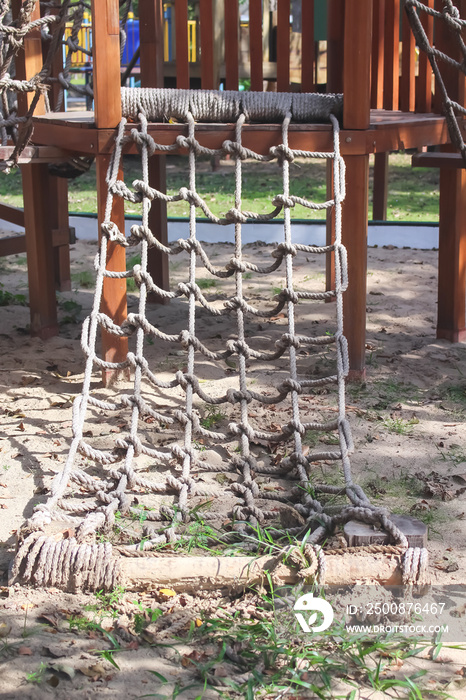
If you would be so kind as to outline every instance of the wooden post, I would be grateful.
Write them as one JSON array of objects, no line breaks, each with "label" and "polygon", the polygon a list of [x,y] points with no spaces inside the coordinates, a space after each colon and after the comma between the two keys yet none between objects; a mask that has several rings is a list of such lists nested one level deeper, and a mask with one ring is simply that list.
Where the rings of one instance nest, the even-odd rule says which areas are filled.
[{"label": "wooden post", "polygon": [[452,342],[466,341],[465,303],[466,287],[466,171],[462,169],[455,169],[444,167],[440,169],[439,252],[438,273],[438,306],[437,337],[446,339]]},{"label": "wooden post", "polygon": [[376,221],[386,221],[387,217],[388,185],[388,176],[389,154],[385,152],[374,154],[373,192],[373,201],[372,218]]},{"label": "wooden post", "polygon": [[225,34],[225,56],[226,90],[238,90],[239,82],[239,13],[238,0],[224,0]]},{"label": "wooden post", "polygon": [[315,43],[314,38],[315,34],[314,23],[314,0],[305,0],[302,4],[302,13],[301,20],[302,24],[301,75],[301,92],[313,92],[315,88],[314,81],[315,47]]},{"label": "wooden post", "polygon": [[[465,320],[466,270],[466,176],[465,170],[450,170],[444,167],[440,171],[439,246],[438,320],[437,325],[437,337],[456,342],[466,339]],[[440,68],[447,92],[450,98],[465,106],[465,76],[451,65],[442,63]],[[448,28],[444,22],[437,22],[435,29],[436,47],[451,56],[452,44]],[[466,9],[466,0],[456,0],[462,18]],[[458,48],[452,57],[461,62],[460,52]],[[436,94],[435,105],[440,108],[441,96]],[[435,6],[440,11],[444,4],[436,0]],[[447,145],[443,150],[452,150]]]},{"label": "wooden post", "polygon": [[290,0],[278,0],[277,9],[277,92],[289,92],[290,88]]},{"label": "wooden post", "polygon": [[[54,259],[50,212],[50,178],[47,164],[26,164],[21,167],[24,201],[24,222],[26,233],[26,248],[28,268],[28,281],[30,304],[31,334],[45,339],[58,334],[58,329],[54,277]],[[15,61],[17,79],[28,79],[40,72],[43,62],[40,29],[27,35],[24,41],[24,50],[20,51]],[[33,93],[19,93],[18,98],[19,114],[25,114],[33,98]],[[19,0],[14,0],[12,5],[13,17],[18,14],[22,4]],[[44,101],[41,97],[36,107],[36,114],[43,114],[45,110]],[[31,16],[31,21],[40,18],[40,8],[38,2]]]},{"label": "wooden post", "polygon": [[251,91],[263,91],[263,60],[262,37],[262,0],[249,0],[249,37],[250,59]]},{"label": "wooden post", "polygon": [[[188,0],[178,0],[174,6],[175,14],[175,29],[176,51],[176,82],[177,88],[185,89],[189,89],[190,85],[189,80],[189,63],[188,40]],[[144,13],[144,3],[141,3],[141,8]]]},{"label": "wooden post", "polygon": [[371,107],[374,109],[383,109],[383,88],[384,66],[385,19],[385,0],[375,0],[374,5],[372,51],[371,86]]},{"label": "wooden post", "polygon": [[332,93],[342,93],[343,91],[344,37],[345,3],[340,0],[328,0],[327,19],[327,92]]},{"label": "wooden post", "polygon": [[[163,66],[163,5],[162,0],[152,0],[140,4],[140,49],[141,87],[163,87],[164,83]],[[169,265],[168,256],[153,248],[148,251],[148,270],[155,282],[161,289],[169,290]],[[168,245],[167,210],[167,204],[159,200],[154,200],[149,213],[149,226],[156,237],[163,245]],[[149,160],[149,181],[151,186],[166,193],[166,155],[154,155]],[[164,299],[152,293],[149,297],[150,302],[165,303]]]},{"label": "wooden post", "polygon": [[[430,112],[432,107],[432,69],[426,53],[421,51],[419,57],[419,73],[416,82],[416,110],[425,113]],[[422,11],[421,16],[421,20],[430,44],[433,40],[433,33],[434,17]],[[425,0],[426,5],[433,9],[434,6],[434,0]]]},{"label": "wooden post", "polygon": [[[121,119],[119,19],[118,0],[92,0],[93,40],[94,92],[95,118],[97,128],[116,128]],[[127,316],[126,287],[126,280],[105,278],[104,283],[101,310],[109,315],[117,324],[121,324]],[[114,336],[102,330],[102,356],[106,361],[119,362],[125,360],[128,349],[128,339]],[[96,158],[98,213],[99,229],[104,219],[104,215],[107,190],[105,179],[110,157],[98,154]],[[125,248],[115,243],[108,242],[107,266],[109,270],[122,271],[126,270],[126,261]],[[117,198],[114,203],[112,214],[113,220],[121,231],[125,231],[124,204],[122,199]],[[117,379],[118,375],[115,371],[103,371],[104,385]]]},{"label": "wooden post", "polygon": [[[342,239],[348,251],[349,287],[344,297],[345,319],[344,328],[349,347],[350,379],[361,380],[365,375],[366,280],[367,266],[368,187],[369,155],[355,155],[346,157],[346,171],[347,189],[342,216],[343,228]],[[371,93],[370,80],[372,41],[372,0],[345,0],[344,96],[345,94],[343,124],[345,129],[368,129],[370,122],[370,105]]]},{"label": "wooden post", "polygon": [[383,107],[387,110],[399,110],[399,66],[400,52],[399,48],[400,44],[400,0],[386,0],[385,25],[385,51],[384,74],[384,96]]}]

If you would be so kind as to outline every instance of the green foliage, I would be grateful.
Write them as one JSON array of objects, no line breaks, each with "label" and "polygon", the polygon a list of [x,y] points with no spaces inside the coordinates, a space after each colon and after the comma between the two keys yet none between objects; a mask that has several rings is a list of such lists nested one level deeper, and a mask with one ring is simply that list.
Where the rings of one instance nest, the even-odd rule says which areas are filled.
[{"label": "green foliage", "polygon": [[199,288],[202,290],[208,289],[216,286],[216,280],[211,278],[201,278],[196,281],[196,282]]},{"label": "green foliage", "polygon": [[27,306],[28,304],[27,300],[25,295],[21,294],[13,294],[5,290],[4,289],[4,285],[0,283],[0,306],[5,306],[16,305]]},{"label": "green foliage", "polygon": [[210,430],[215,427],[226,417],[224,412],[222,412],[217,406],[213,405],[211,406],[207,406],[206,410],[206,414],[200,421],[200,423],[205,429]]}]

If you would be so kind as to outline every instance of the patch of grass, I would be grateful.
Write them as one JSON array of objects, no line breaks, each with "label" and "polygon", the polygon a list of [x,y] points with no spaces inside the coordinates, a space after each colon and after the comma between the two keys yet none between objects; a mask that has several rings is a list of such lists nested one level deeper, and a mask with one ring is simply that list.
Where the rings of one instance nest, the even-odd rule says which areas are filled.
[{"label": "patch of grass", "polygon": [[226,416],[224,412],[221,409],[214,405],[210,406],[207,406],[205,415],[200,421],[201,426],[208,430],[216,427]]},{"label": "patch of grass", "polygon": [[72,280],[77,284],[78,288],[90,289],[94,288],[95,284],[95,277],[94,273],[88,270],[84,270],[77,273],[73,273],[71,276]]},{"label": "patch of grass", "polygon": [[385,418],[382,423],[388,430],[389,432],[404,435],[411,433],[413,427],[419,423],[419,419],[414,417],[408,420],[403,419],[399,417],[391,418]]},{"label": "patch of grass", "polygon": [[211,288],[216,287],[216,283],[217,284],[215,279],[207,278],[201,278],[197,280],[196,281],[196,282],[198,286],[201,290],[203,290]]},{"label": "patch of grass", "polygon": [[26,675],[26,682],[31,684],[38,685],[42,684],[45,680],[45,676],[47,672],[48,665],[42,661],[37,669],[37,670]]},{"label": "patch of grass", "polygon": [[376,410],[384,410],[401,402],[406,404],[417,405],[422,395],[422,391],[415,385],[390,379],[373,381],[369,384],[348,384],[347,391],[353,400],[362,399],[373,399],[372,407]]},{"label": "patch of grass", "polygon": [[466,462],[466,449],[461,446],[457,444],[452,444],[449,449],[445,452],[440,449],[441,456],[444,461],[450,461],[457,465]]},{"label": "patch of grass", "polygon": [[80,323],[80,314],[82,310],[82,305],[76,301],[72,300],[58,299],[58,306],[64,311],[66,315],[61,319],[61,324],[76,324]]},{"label": "patch of grass", "polygon": [[0,306],[5,306],[16,305],[27,306],[28,304],[27,300],[25,295],[21,294],[14,294],[4,289],[4,285],[0,283]]},{"label": "patch of grass", "polygon": [[[396,221],[438,221],[439,177],[438,169],[411,168],[411,154],[390,154],[388,201],[388,219]],[[280,168],[247,161],[244,168],[243,187],[243,209],[265,213],[272,209],[271,200],[273,195],[283,190]],[[215,215],[220,215],[230,209],[233,203],[234,183],[234,168],[224,168],[213,173],[207,163],[197,174],[197,189]],[[326,167],[324,162],[311,161],[307,162],[297,160],[290,165],[290,186],[292,194],[318,201],[326,201]],[[95,164],[88,172],[69,182],[69,205],[71,211],[97,213]],[[0,199],[8,204],[21,207],[23,203],[20,171],[15,170],[0,179]],[[171,155],[168,162],[176,166],[167,170],[167,192],[173,194],[186,184],[186,158]],[[130,156],[124,158],[125,181],[129,183],[141,177],[141,168],[137,158]],[[290,211],[293,218],[326,220],[323,212],[297,206]],[[185,201],[169,204],[168,210],[169,216],[189,216],[189,206]],[[369,202],[369,219],[372,215],[372,202]],[[373,169],[371,158],[371,178]],[[199,209],[198,214],[203,216]]]}]

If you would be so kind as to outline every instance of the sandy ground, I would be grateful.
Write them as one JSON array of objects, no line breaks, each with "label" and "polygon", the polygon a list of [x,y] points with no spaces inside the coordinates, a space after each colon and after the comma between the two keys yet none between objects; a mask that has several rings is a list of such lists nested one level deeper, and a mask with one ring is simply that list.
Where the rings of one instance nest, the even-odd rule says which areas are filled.
[{"label": "sandy ground", "polygon": [[[348,387],[349,414],[356,446],[352,462],[355,480],[362,484],[371,498],[393,510],[419,516],[429,525],[430,576],[440,584],[461,584],[465,582],[466,488],[466,345],[435,340],[437,251],[389,248],[369,249],[367,344],[367,384]],[[14,551],[17,531],[32,512],[34,505],[45,501],[52,478],[64,465],[71,436],[71,404],[81,387],[84,364],[80,343],[80,324],[90,308],[92,297],[92,265],[96,244],[78,241],[72,248],[73,292],[59,294],[61,335],[46,342],[28,336],[29,309],[21,304],[21,295],[27,295],[25,256],[13,256],[0,260],[2,298],[6,304],[0,307],[0,404],[2,431],[0,438],[0,565],[4,580]],[[91,698],[102,695],[136,698],[160,690],[149,670],[163,674],[169,681],[190,680],[190,671],[171,658],[166,648],[147,649],[127,640],[128,650],[119,656],[120,673],[106,661],[100,661],[92,650],[104,642],[72,630],[63,622],[92,598],[48,591],[33,591],[17,586],[0,590],[0,643],[9,644],[0,673],[0,698],[64,697]],[[438,663],[427,662],[428,677],[455,697],[463,697],[461,669],[466,657],[452,650],[443,652]],[[296,280],[304,290],[324,285],[322,262],[303,258],[296,267]],[[245,280],[246,287],[256,303],[269,302],[277,287],[283,287],[283,273],[279,271],[261,282]],[[302,329],[312,326],[316,333],[332,330],[333,310],[329,304],[310,309],[300,321]],[[169,332],[175,332],[184,308],[177,302],[151,308],[149,312]],[[198,331],[209,339],[229,337],[228,320],[220,319],[213,328],[209,315],[199,314]],[[148,347],[162,370],[170,373],[179,363],[176,346],[161,350]],[[233,254],[232,245],[207,244],[209,256],[218,264],[225,264]],[[229,368],[223,364],[221,368],[206,367],[205,381],[210,389],[220,379],[228,384]],[[216,304],[232,294],[231,282],[222,282],[204,293]],[[91,420],[90,430],[106,436],[121,429],[101,416]],[[245,254],[255,261],[265,260],[270,250],[262,244],[249,245]],[[73,671],[52,670],[63,658],[49,650],[59,642]],[[275,332],[268,322],[256,327],[265,348]],[[331,410],[333,397],[324,394],[316,399],[321,417]],[[173,284],[185,278],[183,261],[176,260],[171,269]],[[322,465],[319,480],[335,481],[334,464]],[[39,683],[27,682],[27,675],[37,671],[40,663],[47,664]],[[299,360],[304,368],[312,361],[326,367],[329,357],[303,357]],[[117,614],[121,616],[134,599],[128,593]],[[267,370],[259,367],[254,378],[267,384]],[[55,624],[39,619],[42,613],[56,617]],[[134,294],[129,297],[130,311],[136,308],[137,300]],[[77,668],[99,667],[88,673],[76,673]],[[92,386],[102,393],[97,373]],[[286,318],[275,319],[282,333]],[[56,688],[47,684],[51,677],[57,678]],[[23,630],[32,630],[31,636],[22,637]],[[203,697],[215,697],[209,690]]]}]

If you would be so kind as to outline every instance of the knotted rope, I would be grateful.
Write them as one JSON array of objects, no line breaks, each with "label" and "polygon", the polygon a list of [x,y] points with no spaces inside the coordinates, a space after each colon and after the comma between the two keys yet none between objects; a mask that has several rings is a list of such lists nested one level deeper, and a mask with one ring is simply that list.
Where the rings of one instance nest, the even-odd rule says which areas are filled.
[{"label": "knotted rope", "polygon": [[[123,90],[123,113],[107,177],[108,192],[99,253],[96,258],[96,287],[92,311],[83,326],[82,343],[86,364],[82,393],[73,403],[73,439],[66,464],[54,479],[47,503],[36,507],[27,530],[41,533],[53,519],[72,523],[76,534],[71,547],[86,547],[96,533],[109,536],[117,518],[130,519],[142,511],[134,506],[144,504],[145,542],[128,544],[131,550],[150,551],[159,543],[179,541],[196,517],[196,510],[206,497],[214,501],[228,495],[232,500],[229,535],[243,538],[275,519],[281,502],[291,503],[303,526],[275,529],[275,534],[297,536],[311,530],[300,566],[305,579],[319,571],[323,579],[325,563],[319,545],[335,527],[353,519],[381,525],[404,552],[408,544],[385,510],[372,505],[360,487],[352,481],[350,459],[353,443],[345,409],[345,378],[348,372],[347,342],[343,334],[343,294],[348,284],[346,252],[341,237],[341,208],[345,195],[345,170],[339,143],[339,124],[334,112],[341,110],[340,96],[291,95],[215,93],[193,97],[182,90]],[[235,188],[233,205],[224,218],[215,217],[196,188],[196,164],[199,156],[228,154],[234,158]],[[243,210],[243,163],[245,158],[275,160],[282,171],[282,191],[271,198],[271,211],[264,215]],[[296,157],[329,161],[333,170],[333,195],[328,201],[317,203],[293,196],[289,165]],[[283,240],[272,250],[270,262],[260,266],[244,257],[241,228],[248,218],[274,217],[283,212]],[[295,205],[334,210],[334,243],[326,247],[293,243],[291,210]],[[190,203],[189,236],[168,247],[160,243],[149,227],[149,210],[154,201],[172,202],[183,199]],[[176,150],[188,148],[188,183],[170,196],[150,186],[149,157],[155,152]],[[224,267],[215,266],[197,236],[196,212],[199,208],[212,221],[235,227],[234,255]],[[300,119],[327,119],[333,127],[333,149],[326,154],[291,149],[288,137],[295,108]],[[139,290],[138,308],[120,326],[101,310],[104,278],[134,278]],[[330,292],[297,290],[294,269],[298,257],[334,254],[335,286]],[[168,292],[161,291],[148,271],[148,254],[151,246],[168,256],[188,254],[187,280]],[[272,119],[281,119],[281,140],[265,157],[243,146],[243,131],[248,117],[255,119],[268,108]],[[93,409],[128,417],[128,430],[109,448],[86,438],[84,425]],[[171,334],[148,317],[147,296],[153,290],[169,299],[182,298],[187,323],[179,333]],[[330,298],[335,299],[335,334],[321,337],[297,332],[297,323],[308,305]],[[261,277],[281,267],[286,281],[272,308],[247,299],[243,280],[244,272]],[[131,369],[134,376],[131,393],[122,393],[111,400],[100,399],[91,392],[92,373],[101,370]],[[204,389],[198,374],[203,362],[218,362],[234,357],[236,386],[217,393]],[[220,117],[235,121],[235,137],[216,150],[199,145],[196,120]],[[236,332],[219,347],[199,338],[198,318],[200,307],[213,316],[229,314],[234,320]],[[314,378],[299,376],[299,349],[323,347],[334,353],[336,368],[329,374]],[[283,310],[288,326],[271,349],[258,350],[250,326],[255,317],[270,319]],[[52,543],[36,534],[19,552],[15,572],[23,578],[48,578],[34,562]],[[158,366],[150,367],[145,354],[148,340],[160,348],[176,343],[184,357],[169,381],[162,378]],[[196,282],[198,270],[206,269],[215,278],[234,278],[234,293],[221,307],[208,300]],[[133,346],[123,363],[111,363],[99,357],[96,340],[101,328],[116,336],[128,336]],[[151,137],[148,120],[162,115],[185,120],[187,134],[162,147]],[[141,260],[132,270],[119,273],[107,270],[107,251],[109,240],[126,247],[140,246]],[[311,413],[306,400],[315,388],[330,385],[337,387],[336,417],[328,420]],[[116,197],[141,204],[142,224],[133,226],[128,239],[111,218]],[[287,377],[263,388],[251,385],[251,367],[278,360],[287,364]],[[118,178],[124,146],[135,143],[141,154],[141,178],[130,187]],[[206,444],[216,446],[236,440],[238,449],[220,466],[200,461],[195,441],[201,436]],[[340,463],[345,487],[315,484],[311,474],[315,464],[325,461]],[[202,402],[208,406],[226,405],[230,422],[223,432],[201,424],[198,407]],[[288,402],[288,418],[277,428],[269,429],[253,416],[256,409]],[[303,439],[307,431],[334,433],[339,445],[328,449],[323,446],[304,454]],[[285,455],[275,464],[257,464],[254,444],[283,443]],[[259,478],[262,474],[288,482],[286,494],[264,488]],[[344,492],[349,504],[332,510],[319,500],[320,494],[331,496]],[[227,485],[206,483],[205,474],[221,471],[233,473]],[[149,416],[154,425],[154,438],[171,436],[160,445],[143,434],[140,427]],[[99,477],[76,465],[80,455],[99,466]],[[412,555],[406,562],[406,577],[413,577],[413,566],[421,557]],[[153,465],[149,471],[138,469],[141,458],[149,458]],[[202,516],[208,522],[221,518],[213,508]],[[135,119],[137,109],[138,125],[129,129],[126,118]],[[166,396],[176,397],[176,407],[170,410]]]}]

